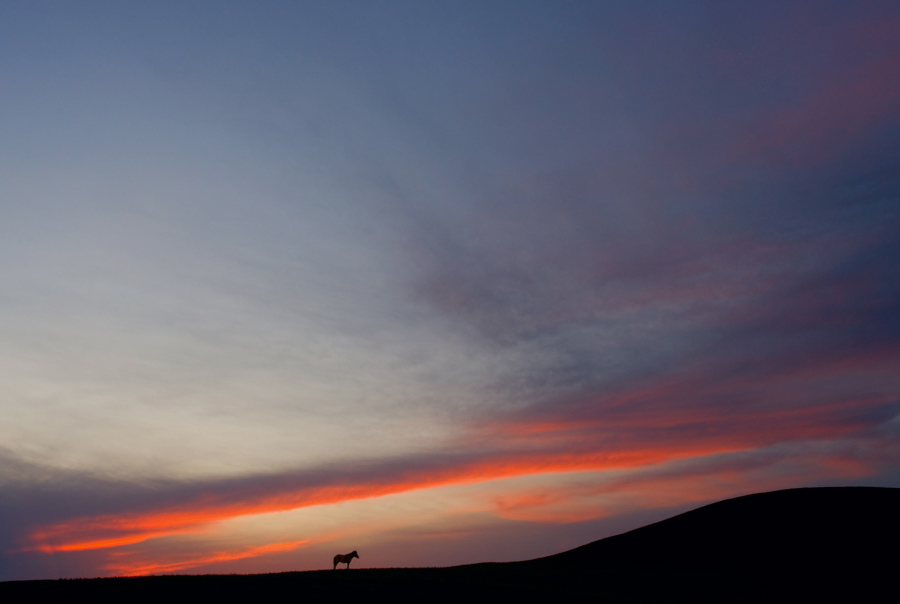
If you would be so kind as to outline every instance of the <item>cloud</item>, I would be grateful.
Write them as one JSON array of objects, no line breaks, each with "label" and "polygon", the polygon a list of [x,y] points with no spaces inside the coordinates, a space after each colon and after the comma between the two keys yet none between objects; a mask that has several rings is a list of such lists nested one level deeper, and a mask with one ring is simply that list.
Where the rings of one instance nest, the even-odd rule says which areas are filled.
[{"label": "cloud", "polygon": [[[113,572],[166,572],[275,555],[316,541],[306,534],[209,545],[223,524],[271,513],[369,502],[464,485],[504,486],[470,506],[497,523],[612,522],[628,506],[676,506],[754,489],[836,480],[887,481],[896,476],[900,381],[900,106],[898,16],[895,4],[738,6],[697,4],[673,6],[522,6],[333,14],[315,10],[298,23],[293,9],[228,13],[192,32],[175,27],[164,9],[149,21],[125,8],[116,20],[157,24],[140,32],[146,61],[135,68],[103,24],[63,79],[51,78],[54,53],[80,39],[63,18],[64,44],[52,48],[20,31],[10,38],[18,62],[4,127],[22,149],[5,176],[1,273],[8,286],[0,300],[4,367],[0,463],[0,530],[7,569],[23,560],[72,561]],[[113,76],[91,69],[107,44],[117,49]],[[217,38],[224,22],[243,35]]]},{"label": "cloud", "polygon": [[114,573],[118,576],[132,576],[168,573],[206,565],[258,557],[274,553],[294,550],[307,544],[307,539],[298,541],[284,542],[220,551],[215,551],[201,556],[163,560],[144,561],[116,559],[106,565],[105,569]]},{"label": "cloud", "polygon": [[620,515],[628,511],[678,507],[715,501],[750,493],[835,482],[842,484],[866,478],[873,474],[870,463],[859,458],[848,448],[820,441],[814,444],[782,444],[746,451],[718,454],[676,461],[607,477],[590,478],[580,473],[550,486],[516,490],[512,488],[495,498],[496,514],[500,517],[519,521],[553,523],[574,523]]},{"label": "cloud", "polygon": [[[506,417],[473,429],[466,440],[456,445],[467,453],[445,451],[377,462],[334,465],[315,470],[197,484],[157,484],[133,491],[117,511],[40,523],[19,536],[22,550],[48,553],[114,548],[169,536],[198,534],[223,521],[240,517],[366,499],[450,485],[482,483],[512,477],[583,471],[638,470],[677,460],[703,458],[738,451],[751,451],[783,443],[853,438],[872,431],[900,413],[897,401],[876,397],[788,407],[775,404],[713,405],[723,391],[694,392],[692,381],[677,381],[603,401],[601,405],[569,406],[570,413],[562,414],[558,405],[549,409],[556,417],[528,416]],[[694,408],[680,400],[695,395]],[[108,508],[111,500],[103,496],[103,505]],[[142,491],[147,498],[136,504]]]}]

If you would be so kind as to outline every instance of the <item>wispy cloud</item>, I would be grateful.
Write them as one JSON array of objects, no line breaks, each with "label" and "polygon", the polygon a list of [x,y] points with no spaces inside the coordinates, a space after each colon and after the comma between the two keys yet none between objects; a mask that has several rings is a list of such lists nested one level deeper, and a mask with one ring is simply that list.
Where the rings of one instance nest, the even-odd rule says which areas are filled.
[{"label": "wispy cloud", "polygon": [[216,551],[200,556],[170,560],[138,561],[113,560],[105,566],[105,569],[121,576],[130,576],[169,573],[211,564],[258,557],[278,552],[292,551],[307,544],[306,540],[288,542],[274,543],[264,545],[238,548],[230,550]]},{"label": "wispy cloud", "polygon": [[[559,536],[574,525],[611,526],[630,509],[678,507],[753,490],[813,484],[897,481],[900,404],[900,50],[897,3],[737,5],[714,3],[557,5],[517,2],[486,6],[233,6],[219,13],[165,6],[45,11],[26,6],[0,6],[0,74],[11,92],[0,99],[0,365],[0,541],[0,579],[86,571],[139,574],[203,567],[231,568],[332,542],[341,509],[382,510],[391,531],[357,520],[346,525],[368,540],[403,538],[404,522],[429,517],[408,535],[451,535],[477,558],[477,530],[498,531],[511,524],[546,525]],[[226,534],[232,527],[280,515],[332,514],[325,529]],[[453,490],[453,506],[438,500]]]}]

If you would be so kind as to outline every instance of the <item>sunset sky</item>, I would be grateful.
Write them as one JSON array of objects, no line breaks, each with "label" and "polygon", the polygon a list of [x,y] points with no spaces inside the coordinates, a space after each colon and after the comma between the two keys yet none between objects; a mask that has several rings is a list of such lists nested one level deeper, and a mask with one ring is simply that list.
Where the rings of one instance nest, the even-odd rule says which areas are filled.
[{"label": "sunset sky", "polygon": [[792,487],[834,485],[900,486],[900,2],[880,2],[484,2],[195,2],[57,2],[0,1],[0,580],[145,574],[273,572],[330,568],[333,554],[360,551],[353,567],[428,566],[515,560],[552,554],[730,496]]}]

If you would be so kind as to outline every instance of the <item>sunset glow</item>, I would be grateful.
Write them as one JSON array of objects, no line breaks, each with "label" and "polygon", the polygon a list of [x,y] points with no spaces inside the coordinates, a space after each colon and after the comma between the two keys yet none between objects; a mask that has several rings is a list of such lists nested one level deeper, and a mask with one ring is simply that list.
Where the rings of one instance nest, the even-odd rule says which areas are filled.
[{"label": "sunset glow", "polygon": [[267,2],[7,3],[0,5],[0,437],[0,580],[184,573],[258,573],[333,568],[333,554],[359,550],[353,568],[445,565],[525,559],[553,554],[730,496],[795,487],[849,485],[900,486],[900,112],[900,7],[897,3],[535,2]]}]

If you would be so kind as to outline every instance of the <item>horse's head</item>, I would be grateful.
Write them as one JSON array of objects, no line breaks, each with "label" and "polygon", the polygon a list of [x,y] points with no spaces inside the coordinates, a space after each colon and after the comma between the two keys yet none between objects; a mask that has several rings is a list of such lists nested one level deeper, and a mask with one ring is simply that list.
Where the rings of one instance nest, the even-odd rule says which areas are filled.
[{"label": "horse's head", "polygon": [[349,553],[350,558],[356,557],[354,558],[359,558],[358,552],[354,550],[350,555]]}]

